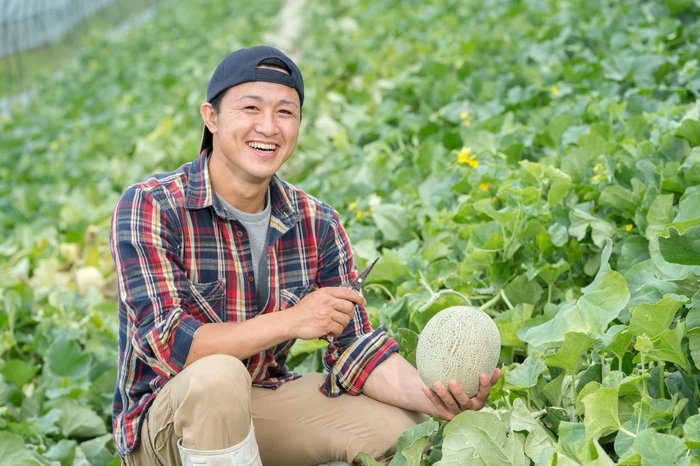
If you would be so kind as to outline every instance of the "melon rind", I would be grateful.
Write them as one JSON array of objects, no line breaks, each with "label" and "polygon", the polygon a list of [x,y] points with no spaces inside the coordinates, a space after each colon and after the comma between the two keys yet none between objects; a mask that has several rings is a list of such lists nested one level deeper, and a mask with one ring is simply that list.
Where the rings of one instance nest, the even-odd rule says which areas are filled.
[{"label": "melon rind", "polygon": [[418,371],[424,383],[434,390],[433,382],[440,381],[446,388],[451,380],[457,380],[471,398],[479,391],[479,376],[482,372],[491,376],[496,369],[500,354],[501,344],[499,331],[493,319],[478,308],[467,306],[454,306],[441,311],[431,318],[420,335],[416,351],[416,363]]}]

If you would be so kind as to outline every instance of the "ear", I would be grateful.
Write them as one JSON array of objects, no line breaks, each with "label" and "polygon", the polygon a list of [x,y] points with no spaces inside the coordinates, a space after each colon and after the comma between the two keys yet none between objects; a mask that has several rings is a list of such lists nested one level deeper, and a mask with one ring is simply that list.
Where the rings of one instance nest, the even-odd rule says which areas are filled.
[{"label": "ear", "polygon": [[218,131],[218,116],[211,103],[206,102],[201,105],[200,109],[200,113],[204,122],[204,123],[212,134],[216,134]]}]

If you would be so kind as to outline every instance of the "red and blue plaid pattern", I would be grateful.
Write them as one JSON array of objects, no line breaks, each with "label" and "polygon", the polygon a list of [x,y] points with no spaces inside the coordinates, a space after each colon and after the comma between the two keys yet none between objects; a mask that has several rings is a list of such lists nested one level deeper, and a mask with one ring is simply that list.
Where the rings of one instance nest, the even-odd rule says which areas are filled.
[{"label": "red and blue plaid pattern", "polygon": [[[271,216],[268,248],[269,260],[269,299],[266,307],[260,310],[253,278],[253,262],[245,228],[235,220],[228,220],[213,191],[208,169],[208,154],[205,150],[198,159],[168,174],[158,175],[127,189],[118,202],[112,219],[111,246],[119,281],[119,369],[113,405],[113,433],[120,455],[124,456],[137,446],[144,414],[161,388],[183,369],[196,332],[206,322],[240,322],[260,314],[282,311],[291,307],[317,287],[336,286],[354,279],[357,274],[350,243],[336,213],[333,208],[274,176],[270,184]],[[331,339],[323,362],[329,374],[320,390],[331,397],[344,393],[359,394],[370,372],[399,347],[382,326],[373,332],[365,308],[357,306],[354,318],[339,337]],[[290,340],[244,360],[255,387],[275,388],[301,376],[288,370],[285,363],[294,340]]]}]

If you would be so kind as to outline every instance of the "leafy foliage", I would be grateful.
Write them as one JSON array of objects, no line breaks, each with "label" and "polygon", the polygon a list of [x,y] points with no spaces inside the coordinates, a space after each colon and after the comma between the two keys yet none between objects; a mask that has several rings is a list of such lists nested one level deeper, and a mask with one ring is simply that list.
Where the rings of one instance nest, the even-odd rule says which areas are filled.
[{"label": "leafy foliage", "polygon": [[[420,284],[423,279],[435,290],[455,290],[495,317],[504,344],[501,359],[504,375],[491,392],[490,406],[479,412],[465,412],[449,423],[432,420],[403,434],[395,461],[405,465],[528,464],[698,464],[698,376],[700,372],[700,254],[700,121],[699,6],[693,1],[574,0],[565,2],[494,0],[485,8],[475,0],[397,1],[339,0],[306,3],[302,66],[307,89],[302,136],[297,152],[284,168],[284,176],[340,210],[360,267],[381,256],[364,289],[374,325],[386,324],[411,362],[418,335],[432,315],[462,300],[447,293],[421,313],[419,309],[433,296]],[[0,203],[0,308],[0,464],[118,464],[108,434],[115,374],[117,331],[114,276],[107,241],[108,220],[119,193],[131,183],[194,158],[201,125],[196,111],[211,70],[221,56],[240,46],[260,42],[277,10],[277,2],[205,2],[194,0],[160,12],[157,18],[117,40],[97,42],[57,79],[38,88],[31,107],[0,123],[3,164]],[[319,370],[319,344],[297,342],[290,362],[302,371]]]}]

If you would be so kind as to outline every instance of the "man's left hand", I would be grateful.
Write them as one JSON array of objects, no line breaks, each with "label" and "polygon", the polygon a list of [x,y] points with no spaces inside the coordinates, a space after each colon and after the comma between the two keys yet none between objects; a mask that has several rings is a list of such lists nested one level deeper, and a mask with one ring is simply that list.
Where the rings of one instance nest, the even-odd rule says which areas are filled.
[{"label": "man's left hand", "polygon": [[485,372],[480,375],[480,386],[478,392],[473,397],[469,397],[458,382],[454,380],[450,381],[449,386],[449,390],[440,382],[435,382],[434,387],[434,391],[424,385],[423,390],[424,394],[428,397],[435,407],[439,417],[446,420],[450,420],[462,412],[468,410],[472,410],[477,411],[483,408],[489,396],[491,387],[497,383],[501,375],[501,371],[498,367],[490,379]]}]

